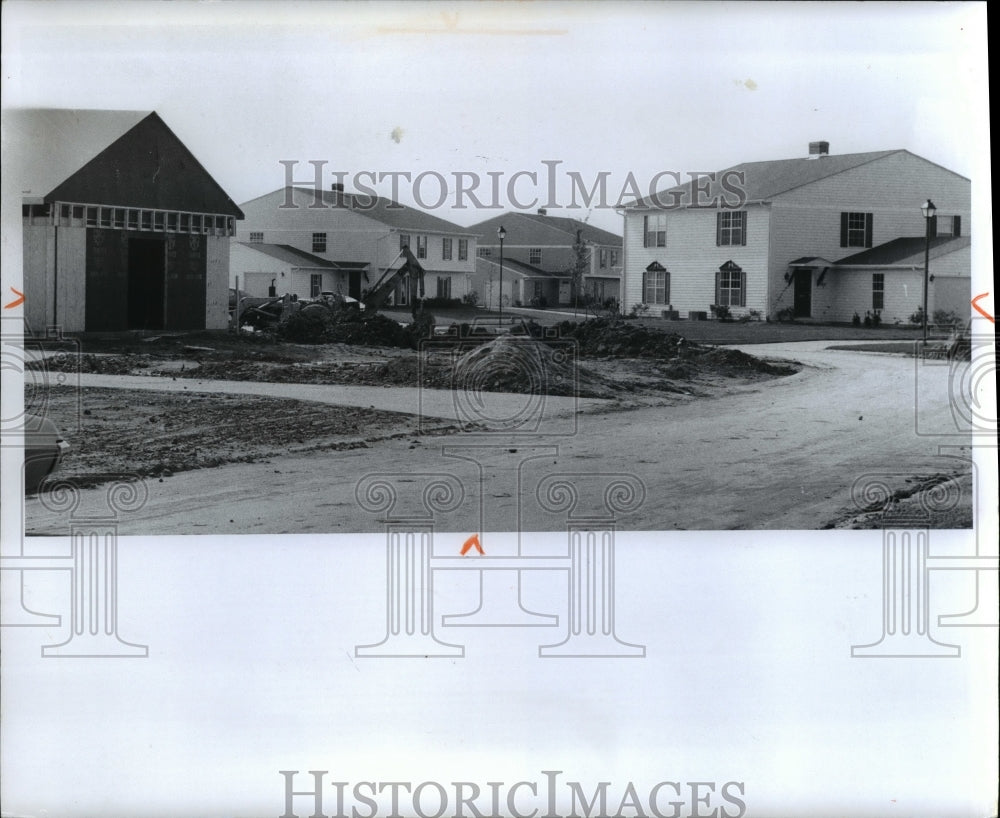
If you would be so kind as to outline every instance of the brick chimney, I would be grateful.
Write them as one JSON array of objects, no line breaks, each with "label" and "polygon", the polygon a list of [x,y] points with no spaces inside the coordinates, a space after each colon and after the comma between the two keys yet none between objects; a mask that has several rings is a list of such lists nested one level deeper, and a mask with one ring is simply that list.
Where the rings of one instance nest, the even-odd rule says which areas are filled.
[{"label": "brick chimney", "polygon": [[829,155],[829,142],[823,141],[809,142],[809,159],[817,159],[823,156]]},{"label": "brick chimney", "polygon": [[548,211],[544,208],[540,208],[537,210],[537,214],[542,216],[546,216]]}]

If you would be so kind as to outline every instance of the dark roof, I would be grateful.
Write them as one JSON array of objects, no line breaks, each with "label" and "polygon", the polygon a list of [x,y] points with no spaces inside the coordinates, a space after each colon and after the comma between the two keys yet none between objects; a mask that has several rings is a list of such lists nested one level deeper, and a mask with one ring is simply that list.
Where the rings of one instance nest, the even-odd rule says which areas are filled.
[{"label": "dark roof", "polygon": [[49,202],[60,201],[224,214],[242,218],[243,214],[227,194],[155,112],[141,111],[46,109],[15,109],[3,112],[5,172],[13,167],[23,196],[29,200]]},{"label": "dark roof", "polygon": [[[446,220],[417,209],[398,203],[386,198],[354,193],[325,190],[322,194],[322,200],[328,207],[349,209],[354,213],[374,219],[403,232],[418,233],[426,232],[441,233],[464,237],[475,238],[475,233]],[[294,186],[293,201],[305,209],[316,200],[314,188]],[[286,189],[282,187],[259,198],[270,197],[277,194],[284,198]]]},{"label": "dark roof", "polygon": [[[572,277],[567,272],[550,272],[524,262],[504,258],[503,267],[505,273],[509,271],[524,277],[558,279],[567,279]],[[499,262],[491,258],[481,257],[477,257],[477,263],[481,262],[499,267]]]},{"label": "dark roof", "polygon": [[239,242],[239,244],[289,264],[296,267],[316,267],[339,270],[365,269],[369,264],[365,262],[351,262],[333,261],[285,244]]},{"label": "dark roof", "polygon": [[[875,266],[919,264],[923,263],[926,245],[926,237],[902,237],[845,257],[835,262],[836,265],[858,265]],[[967,236],[954,237],[950,236],[940,236],[930,240],[930,258],[936,258],[963,248],[970,245],[971,237]]]},{"label": "dark roof", "polygon": [[[743,188],[747,202],[766,201],[778,195],[898,153],[910,153],[902,149],[838,155],[824,155],[813,159],[802,158],[742,163],[718,172],[710,183],[707,176],[700,177],[697,183],[700,189],[697,195],[698,202],[706,202],[718,199],[733,203],[737,184]],[[694,180],[659,192],[654,196],[647,197],[625,206],[630,207],[685,207],[693,202]],[[743,183],[739,183],[734,174],[742,174]],[[723,186],[724,179],[729,190]]]},{"label": "dark roof", "polygon": [[512,211],[491,218],[469,227],[469,230],[480,235],[479,246],[492,246],[500,244],[496,234],[497,228],[502,224],[508,232],[505,242],[520,245],[528,245],[540,247],[573,245],[578,229],[585,241],[613,247],[621,247],[623,243],[622,237],[577,219],[522,212]]}]

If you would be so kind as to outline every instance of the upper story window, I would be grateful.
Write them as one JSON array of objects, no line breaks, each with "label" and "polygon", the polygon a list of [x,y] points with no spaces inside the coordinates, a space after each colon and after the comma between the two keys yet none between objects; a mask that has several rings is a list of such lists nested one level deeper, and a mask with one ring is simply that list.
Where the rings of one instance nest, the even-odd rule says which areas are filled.
[{"label": "upper story window", "polygon": [[410,238],[409,234],[399,233],[399,248],[401,251],[404,247],[408,247],[410,244]]},{"label": "upper story window", "polygon": [[453,256],[453,240],[447,237],[442,239],[442,260],[451,260]]},{"label": "upper story window", "polygon": [[458,260],[468,260],[468,239],[458,239]]},{"label": "upper story window", "polygon": [[746,245],[746,211],[724,211],[717,213],[717,246]]},{"label": "upper story window", "polygon": [[417,259],[425,259],[427,256],[427,236],[417,236]]},{"label": "upper story window", "polygon": [[946,236],[958,237],[961,236],[961,217],[957,215],[947,215],[943,216],[939,214],[931,218],[930,233],[931,237]]},{"label": "upper story window", "polygon": [[315,298],[319,296],[322,288],[322,274],[310,274],[310,297]]},{"label": "upper story window", "polygon": [[540,264],[542,257],[542,252],[541,248],[529,248],[529,264]]},{"label": "upper story window", "polygon": [[599,268],[606,268],[608,265],[608,253],[607,249],[602,248],[599,252]]},{"label": "upper story window", "polygon": [[873,223],[873,214],[862,212],[841,212],[841,234],[840,247],[859,247],[866,248],[872,246]]},{"label": "upper story window", "polygon": [[619,254],[617,250],[612,249],[610,252],[610,263],[612,267],[618,266]]},{"label": "upper story window", "polygon": [[491,256],[491,248],[487,247],[478,247],[478,256],[483,258],[487,258]]},{"label": "upper story window", "polygon": [[666,213],[657,213],[644,216],[644,247],[666,247]]},{"label": "upper story window", "polygon": [[327,248],[327,234],[324,232],[312,234],[312,252],[326,252]]}]

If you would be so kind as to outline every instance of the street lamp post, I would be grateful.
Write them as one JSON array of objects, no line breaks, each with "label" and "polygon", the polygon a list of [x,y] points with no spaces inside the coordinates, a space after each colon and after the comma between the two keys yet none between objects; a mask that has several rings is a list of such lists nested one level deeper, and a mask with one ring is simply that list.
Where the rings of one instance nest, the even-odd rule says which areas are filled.
[{"label": "street lamp post", "polygon": [[922,328],[923,332],[923,345],[927,345],[928,321],[928,297],[929,275],[929,255],[932,221],[936,213],[936,207],[929,198],[921,207],[921,211],[925,219],[925,256],[923,288]]},{"label": "street lamp post", "polygon": [[506,231],[502,225],[498,227],[497,232],[500,244],[500,256],[499,279],[499,324],[502,324],[502,307],[503,291],[502,287],[503,283],[503,244],[506,237]]}]

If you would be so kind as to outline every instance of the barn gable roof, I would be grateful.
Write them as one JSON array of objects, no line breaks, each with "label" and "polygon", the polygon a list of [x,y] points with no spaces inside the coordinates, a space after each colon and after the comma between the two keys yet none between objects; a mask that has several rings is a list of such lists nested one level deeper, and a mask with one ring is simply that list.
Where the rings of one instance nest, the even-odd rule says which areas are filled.
[{"label": "barn gable roof", "polygon": [[111,110],[15,109],[3,112],[5,166],[14,167],[21,185],[21,193],[27,202],[48,202],[61,201],[222,214],[240,218],[244,215],[216,181],[155,112]]}]

